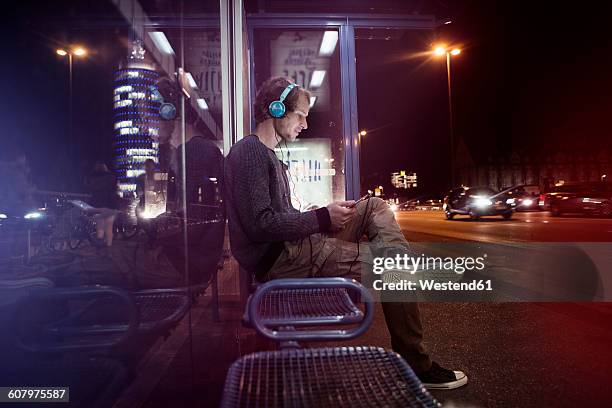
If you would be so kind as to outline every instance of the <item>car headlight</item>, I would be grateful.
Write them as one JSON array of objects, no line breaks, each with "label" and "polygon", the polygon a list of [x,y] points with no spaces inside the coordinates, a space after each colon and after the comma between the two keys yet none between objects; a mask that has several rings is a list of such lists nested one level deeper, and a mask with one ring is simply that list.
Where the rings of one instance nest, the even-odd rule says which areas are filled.
[{"label": "car headlight", "polygon": [[493,204],[491,200],[487,198],[481,197],[479,197],[475,199],[475,205],[478,207],[485,207],[490,206]]},{"label": "car headlight", "polygon": [[533,204],[533,200],[529,199],[526,199],[522,201],[523,205],[528,206],[532,205]]},{"label": "car headlight", "polygon": [[42,217],[42,213],[37,211],[33,211],[35,212],[30,212],[24,215],[24,219],[37,219]]},{"label": "car headlight", "polygon": [[514,198],[510,198],[506,200],[506,204],[513,204],[515,203],[515,199]]},{"label": "car headlight", "polygon": [[2,213],[0,213],[0,219],[7,219],[8,217],[6,214]]},{"label": "car headlight", "polygon": [[583,198],[582,202],[588,203],[601,204],[601,201],[595,199],[589,198]]},{"label": "car headlight", "polygon": [[394,212],[396,212],[398,210],[398,206],[395,204],[391,204],[393,205],[390,205],[391,210]]}]

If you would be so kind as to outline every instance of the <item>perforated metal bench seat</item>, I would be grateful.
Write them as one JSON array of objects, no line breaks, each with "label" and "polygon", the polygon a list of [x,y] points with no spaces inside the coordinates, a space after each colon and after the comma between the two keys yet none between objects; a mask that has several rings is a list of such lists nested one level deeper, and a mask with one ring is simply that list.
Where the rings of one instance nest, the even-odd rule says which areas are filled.
[{"label": "perforated metal bench seat", "polygon": [[[137,330],[142,333],[154,332],[168,330],[177,325],[187,312],[190,302],[189,296],[184,290],[166,289],[154,289],[132,292],[131,296],[138,311],[139,318]],[[124,331],[127,323],[124,307],[114,298],[108,297],[98,299],[84,306],[81,311],[76,313],[74,319],[63,323],[67,326],[71,324],[85,328],[90,324],[95,323],[99,332],[106,331],[110,333]]]},{"label": "perforated metal bench seat", "polygon": [[[28,305],[22,305],[21,313],[42,313],[46,320],[45,325],[39,329],[42,335],[33,336],[29,333],[36,333],[36,329],[23,330],[24,348],[31,351],[38,351],[49,347],[63,349],[62,343],[56,340],[58,335],[69,337],[71,346],[81,349],[110,347],[118,345],[134,334],[163,334],[175,327],[187,313],[191,302],[191,296],[187,289],[153,289],[128,293],[120,289],[99,287],[84,288],[60,289],[55,290],[60,294],[38,292]],[[22,321],[35,321],[26,316],[21,318]]]},{"label": "perforated metal bench seat", "polygon": [[[267,292],[260,303],[259,310],[262,323],[269,327],[290,326],[340,324],[352,324],[360,322],[363,318],[363,313],[353,302],[346,289],[342,288],[315,288],[311,289],[278,289]],[[245,320],[248,324],[248,308],[245,314]]]},{"label": "perforated metal bench seat", "polygon": [[132,295],[139,311],[140,316],[139,331],[143,331],[147,332],[167,329],[172,327],[179,323],[189,308],[190,298],[186,293],[170,292],[166,290],[150,290],[146,291],[134,292]]},{"label": "perforated metal bench seat", "polygon": [[440,406],[424,387],[404,360],[396,353],[377,347],[336,347],[334,348],[294,349],[255,353],[245,356],[234,363],[229,370],[226,380],[222,407],[319,407],[436,407]]}]

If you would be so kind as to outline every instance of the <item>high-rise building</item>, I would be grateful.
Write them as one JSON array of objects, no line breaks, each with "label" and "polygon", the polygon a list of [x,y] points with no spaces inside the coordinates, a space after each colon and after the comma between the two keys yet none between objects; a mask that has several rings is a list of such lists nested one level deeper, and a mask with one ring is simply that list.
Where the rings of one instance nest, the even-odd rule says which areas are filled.
[{"label": "high-rise building", "polygon": [[417,173],[409,173],[404,170],[401,171],[392,173],[391,176],[391,183],[395,188],[402,189],[417,188]]},{"label": "high-rise building", "polygon": [[159,130],[159,109],[161,102],[153,92],[157,87],[159,75],[152,65],[145,60],[144,56],[145,52],[141,42],[137,40],[134,44],[126,65],[115,72],[113,100],[114,106],[114,128],[116,144],[116,153],[115,158],[119,192],[122,197],[133,197],[136,190],[136,178],[144,172],[144,163],[148,158],[158,162],[159,155],[159,144],[157,138]]}]

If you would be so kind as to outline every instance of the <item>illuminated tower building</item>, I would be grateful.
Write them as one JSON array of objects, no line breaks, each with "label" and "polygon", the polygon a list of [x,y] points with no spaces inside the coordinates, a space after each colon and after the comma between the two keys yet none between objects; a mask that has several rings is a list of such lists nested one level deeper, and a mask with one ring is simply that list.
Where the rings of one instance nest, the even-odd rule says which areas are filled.
[{"label": "illuminated tower building", "polygon": [[152,89],[156,89],[159,75],[154,69],[153,65],[145,61],[145,51],[140,40],[135,40],[126,67],[118,69],[115,73],[113,98],[114,108],[114,128],[116,144],[116,166],[119,192],[122,197],[133,197],[136,190],[136,178],[144,172],[144,161],[150,158],[158,163],[159,151],[159,145],[157,137],[159,130],[159,114],[160,100],[152,93]]}]

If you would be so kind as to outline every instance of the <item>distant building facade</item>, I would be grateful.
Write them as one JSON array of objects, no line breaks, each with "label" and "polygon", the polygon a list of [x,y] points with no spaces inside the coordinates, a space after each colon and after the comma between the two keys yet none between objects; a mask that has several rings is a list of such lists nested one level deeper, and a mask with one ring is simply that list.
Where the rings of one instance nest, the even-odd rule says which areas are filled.
[{"label": "distant building facade", "polygon": [[496,189],[522,184],[535,184],[546,190],[558,182],[584,182],[605,180],[609,181],[612,176],[612,151],[601,151],[597,153],[579,153],[558,152],[540,156],[512,154],[508,156],[495,158],[489,157],[486,163],[480,164],[463,160],[457,164],[458,180],[459,184],[474,186],[475,185],[489,186]]}]

